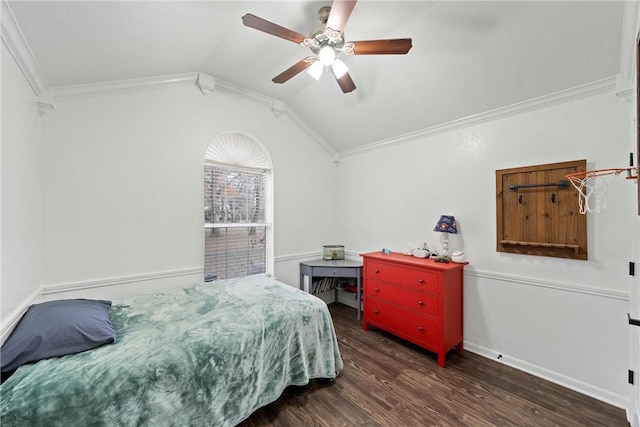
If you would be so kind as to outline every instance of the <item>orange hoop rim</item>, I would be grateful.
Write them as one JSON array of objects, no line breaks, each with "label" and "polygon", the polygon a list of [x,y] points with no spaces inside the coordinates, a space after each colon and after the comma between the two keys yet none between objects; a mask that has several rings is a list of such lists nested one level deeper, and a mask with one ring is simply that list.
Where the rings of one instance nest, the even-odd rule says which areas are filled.
[{"label": "orange hoop rim", "polygon": [[627,167],[625,168],[617,168],[599,169],[577,172],[564,176],[571,181],[574,179],[583,180],[581,179],[591,178],[609,175],[613,174],[618,175],[627,170],[627,175],[625,179],[638,179],[638,167]]}]

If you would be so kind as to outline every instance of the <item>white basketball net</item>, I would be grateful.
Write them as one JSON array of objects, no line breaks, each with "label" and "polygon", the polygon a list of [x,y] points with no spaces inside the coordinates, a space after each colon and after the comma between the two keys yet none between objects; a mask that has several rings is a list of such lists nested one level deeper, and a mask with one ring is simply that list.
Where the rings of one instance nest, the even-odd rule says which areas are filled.
[{"label": "white basketball net", "polygon": [[628,178],[637,178],[637,176],[632,176],[631,173],[636,168],[623,168],[621,169],[606,169],[567,175],[566,177],[577,190],[579,197],[579,208],[581,214],[603,212],[605,208],[606,202],[607,185],[618,177],[622,172],[627,171]]}]

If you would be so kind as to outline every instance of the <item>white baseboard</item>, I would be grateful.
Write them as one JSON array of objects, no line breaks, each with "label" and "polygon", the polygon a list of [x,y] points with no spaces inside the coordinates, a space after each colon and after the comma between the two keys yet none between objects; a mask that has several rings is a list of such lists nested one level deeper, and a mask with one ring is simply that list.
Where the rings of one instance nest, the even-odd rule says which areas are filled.
[{"label": "white baseboard", "polygon": [[[464,349],[479,355],[533,375],[588,396],[620,408],[624,409],[628,408],[629,402],[628,397],[619,395],[570,377],[510,356],[498,350],[491,349],[466,341],[464,343]],[[497,357],[501,355],[500,359]]]}]

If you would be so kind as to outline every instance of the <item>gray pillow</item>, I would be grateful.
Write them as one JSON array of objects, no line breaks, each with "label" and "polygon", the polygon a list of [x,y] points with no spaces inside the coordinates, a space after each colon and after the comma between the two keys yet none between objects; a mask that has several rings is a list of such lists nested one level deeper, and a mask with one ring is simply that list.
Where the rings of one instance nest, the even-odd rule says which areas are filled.
[{"label": "gray pillow", "polygon": [[21,365],[47,358],[56,357],[87,351],[108,343],[115,343],[116,335],[110,321],[111,301],[79,299],[53,301],[31,305],[22,318],[10,336],[0,349],[1,367],[1,373],[13,371]]}]

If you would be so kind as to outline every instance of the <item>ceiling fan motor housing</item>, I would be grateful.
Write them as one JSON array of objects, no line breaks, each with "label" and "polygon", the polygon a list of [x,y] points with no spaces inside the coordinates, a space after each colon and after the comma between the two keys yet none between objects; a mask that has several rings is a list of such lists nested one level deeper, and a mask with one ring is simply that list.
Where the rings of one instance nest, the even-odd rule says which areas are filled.
[{"label": "ceiling fan motor housing", "polygon": [[318,17],[320,21],[322,24],[326,24],[328,20],[329,14],[330,16],[331,7],[329,6],[324,6],[319,9],[318,13]]},{"label": "ceiling fan motor housing", "polygon": [[317,80],[322,73],[323,66],[330,66],[333,75],[344,94],[357,89],[348,72],[348,67],[336,57],[341,53],[347,55],[406,54],[412,47],[411,38],[399,39],[365,40],[354,42],[346,42],[343,30],[355,5],[358,0],[333,0],[332,6],[324,6],[317,12],[320,23],[313,29],[308,37],[302,34],[248,13],[241,18],[244,25],[298,44],[310,48],[314,55],[304,58],[272,79],[273,83],[284,83],[306,69]]},{"label": "ceiling fan motor housing", "polygon": [[334,50],[342,50],[345,43],[344,33],[340,31],[335,30],[326,27],[331,8],[330,6],[323,6],[318,12],[318,18],[321,22],[311,30],[309,39],[306,39],[302,44],[309,47],[316,56],[322,47],[326,46],[330,46],[334,48]]}]

